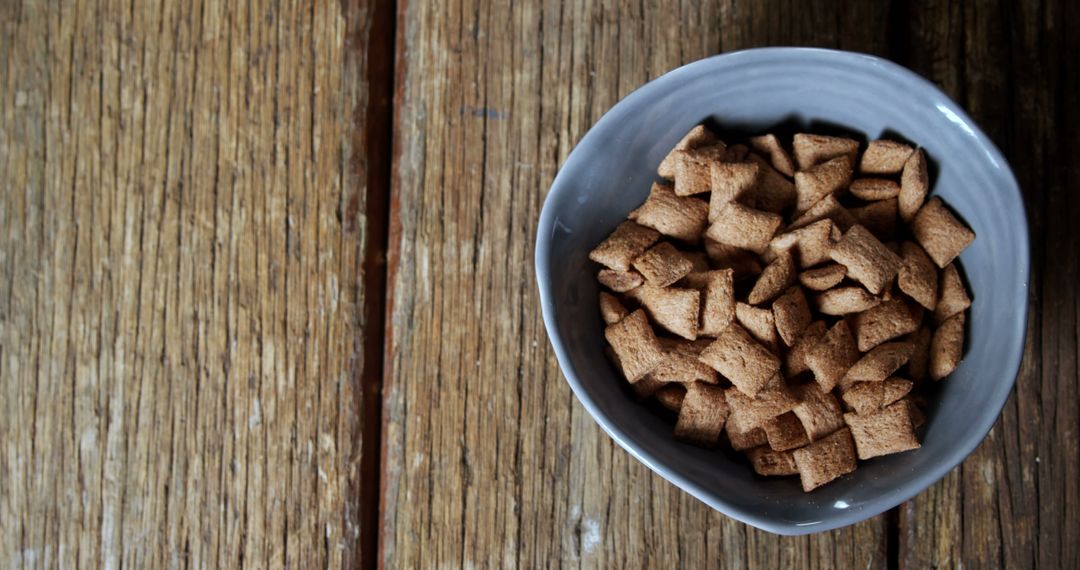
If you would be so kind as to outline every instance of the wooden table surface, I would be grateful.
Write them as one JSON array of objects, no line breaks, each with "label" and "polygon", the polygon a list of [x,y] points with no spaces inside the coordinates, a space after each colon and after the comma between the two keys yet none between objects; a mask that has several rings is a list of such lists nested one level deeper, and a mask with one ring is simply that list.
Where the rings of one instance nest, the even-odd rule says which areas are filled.
[{"label": "wooden table surface", "polygon": [[[73,1],[9,0],[0,8],[0,567],[402,567],[514,566],[659,567],[1080,567],[1080,373],[1077,356],[1080,327],[1080,124],[1078,71],[1080,5],[1066,0],[833,2],[719,0],[435,1]],[[1008,156],[1024,191],[1034,248],[1026,354],[1015,392],[982,447],[932,488],[886,515],[837,531],[800,538],[780,538],[727,519],[651,473],[600,431],[563,382],[543,329],[532,267],[533,238],[541,204],[558,166],[593,122],[623,95],[668,70],[711,54],[763,45],[813,45],[880,54],[925,75],[967,108]]]}]

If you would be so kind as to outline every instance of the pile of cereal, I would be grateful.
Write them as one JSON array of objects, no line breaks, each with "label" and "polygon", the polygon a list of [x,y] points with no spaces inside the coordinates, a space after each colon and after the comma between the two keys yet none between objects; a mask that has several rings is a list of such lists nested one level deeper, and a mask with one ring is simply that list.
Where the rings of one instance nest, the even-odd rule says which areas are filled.
[{"label": "pile of cereal", "polygon": [[961,359],[966,311],[971,301],[953,261],[976,237],[937,197],[928,199],[927,160],[922,150],[890,140],[872,140],[862,152],[856,140],[810,134],[795,134],[790,151],[772,133],[729,147],[702,125],[687,134],[659,166],[659,175],[670,182],[654,184],[647,200],[589,254],[602,267],[597,278],[606,289],[598,298],[611,358],[640,399],[652,398],[678,415],[673,435],[680,440],[711,448],[725,439],[733,449],[745,452],[760,475],[799,475],[806,492],[853,471],[860,460],[919,448],[916,430],[924,419],[912,393],[923,381],[942,379],[954,370]]}]

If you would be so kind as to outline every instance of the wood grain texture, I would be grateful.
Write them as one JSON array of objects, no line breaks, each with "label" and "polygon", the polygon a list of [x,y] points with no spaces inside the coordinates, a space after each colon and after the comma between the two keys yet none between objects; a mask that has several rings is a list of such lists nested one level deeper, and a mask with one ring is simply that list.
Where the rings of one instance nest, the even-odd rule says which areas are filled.
[{"label": "wood grain texture", "polygon": [[362,516],[347,505],[360,495],[364,310],[364,261],[368,256],[365,47],[372,11],[366,3],[307,2],[26,2],[0,2],[0,405],[0,567],[312,567],[354,565]]},{"label": "wood grain texture", "polygon": [[888,549],[886,517],[813,537],[783,538],[760,532],[721,516],[647,470],[605,436],[571,394],[559,372],[543,330],[532,269],[534,235],[540,206],[557,168],[590,125],[617,100],[646,81],[681,64],[725,50],[773,43],[822,45],[882,53],[888,46],[885,9],[858,3],[838,8],[826,2],[685,2],[668,5],[614,0],[508,4],[475,0],[399,3],[394,168],[389,261],[390,313],[384,405],[383,494],[380,562],[387,567],[495,566],[674,567],[885,567]]}]

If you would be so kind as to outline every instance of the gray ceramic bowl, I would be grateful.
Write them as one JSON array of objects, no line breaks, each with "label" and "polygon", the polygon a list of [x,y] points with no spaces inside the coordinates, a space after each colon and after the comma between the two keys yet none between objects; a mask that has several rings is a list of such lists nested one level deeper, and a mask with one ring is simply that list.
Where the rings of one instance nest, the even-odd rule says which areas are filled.
[{"label": "gray ceramic bowl", "polygon": [[[1029,261],[1028,234],[1019,188],[1002,155],[962,109],[930,83],[895,64],[870,56],[818,49],[768,48],[725,54],[689,64],[648,83],[618,103],[598,121],[571,153],[553,183],[539,221],[535,261],[545,324],[562,370],[578,399],[606,432],[625,449],[657,473],[724,514],[767,531],[791,535],[825,531],[867,519],[909,499],[945,475],[973,451],[993,425],[1012,388],[1021,359],[1025,331]],[[840,127],[869,140],[883,135],[910,140],[924,147],[930,157],[933,192],[942,197],[976,231],[978,238],[960,257],[973,295],[965,357],[957,370],[931,393],[922,449],[863,462],[853,474],[804,495],[796,478],[767,479],[756,476],[745,462],[723,450],[706,450],[672,441],[672,424],[630,397],[602,352],[604,341],[597,303],[596,266],[587,259],[588,252],[645,199],[659,162],[686,131],[703,120],[712,120],[721,131],[766,132],[778,124],[820,132]]]}]

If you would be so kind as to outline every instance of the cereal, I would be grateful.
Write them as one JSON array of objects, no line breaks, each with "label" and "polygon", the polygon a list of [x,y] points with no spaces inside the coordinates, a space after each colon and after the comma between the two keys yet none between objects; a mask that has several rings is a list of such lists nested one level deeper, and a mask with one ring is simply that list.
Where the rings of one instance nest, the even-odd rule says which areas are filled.
[{"label": "cereal", "polygon": [[846,138],[801,133],[794,135],[793,146],[795,160],[800,170],[804,170],[827,160],[841,156],[848,156],[853,162],[859,146],[857,141]]},{"label": "cereal", "polygon": [[798,277],[800,284],[809,289],[816,291],[823,291],[834,287],[841,282],[846,275],[846,267],[835,263],[802,272]]},{"label": "cereal", "polygon": [[856,455],[854,445],[849,428],[842,428],[823,438],[793,452],[793,456],[798,469],[803,490],[808,492],[855,470],[856,466]]},{"label": "cereal", "polygon": [[669,242],[661,242],[636,258],[632,263],[633,267],[652,285],[659,287],[665,287],[674,283],[689,273],[693,268],[693,264],[683,256]]},{"label": "cereal", "polygon": [[[725,429],[729,441],[733,449],[737,451],[742,451],[761,446],[767,445],[767,437],[764,430],[760,427],[747,424],[736,411],[732,410],[728,417],[727,423]],[[724,394],[728,395],[729,391]]]},{"label": "cereal", "polygon": [[914,348],[913,343],[900,341],[885,343],[879,345],[863,356],[848,370],[842,382],[842,389],[857,382],[880,382],[886,379],[907,362],[910,358]]},{"label": "cereal", "polygon": [[659,340],[664,350],[664,359],[648,374],[652,379],[665,383],[683,383],[702,382],[708,384],[719,384],[719,377],[715,370],[701,362],[698,357],[707,344],[679,339],[660,338]]},{"label": "cereal", "polygon": [[712,446],[717,443],[730,410],[725,398],[723,389],[699,382],[695,382],[688,385],[685,396],[682,402],[674,432],[674,438],[704,446]]},{"label": "cereal", "polygon": [[756,184],[747,191],[742,198],[743,202],[755,208],[776,213],[780,213],[796,201],[796,190],[793,183],[774,169],[765,159],[751,152],[748,157],[751,162],[759,167],[759,175]]},{"label": "cereal", "polygon": [[940,282],[940,298],[934,309],[934,321],[939,324],[956,314],[965,310],[971,305],[971,301],[954,264],[950,264],[942,270]]},{"label": "cereal", "polygon": [[917,331],[905,337],[908,340],[912,343],[913,347],[912,355],[907,364],[907,374],[913,381],[920,382],[927,379],[930,356],[930,350],[932,335],[930,328],[924,326]]},{"label": "cereal", "polygon": [[846,156],[839,156],[805,170],[801,170],[795,173],[796,212],[804,212],[808,210],[826,196],[830,195],[849,184],[852,176],[852,163],[850,158]]},{"label": "cereal", "polygon": [[770,379],[769,384],[754,397],[747,395],[736,387],[728,388],[726,392],[727,400],[733,411],[738,415],[744,426],[753,427],[761,427],[769,420],[792,410],[799,403],[778,374]]},{"label": "cereal", "polygon": [[840,406],[836,399],[831,392],[824,392],[814,383],[796,386],[792,390],[800,401],[793,409],[793,414],[798,418],[810,441],[818,440],[843,427],[844,422]]},{"label": "cereal", "polygon": [[875,140],[870,142],[862,157],[859,167],[861,172],[871,174],[893,174],[900,173],[913,152],[912,146],[888,140]]},{"label": "cereal", "polygon": [[796,272],[791,255],[783,250],[761,273],[748,295],[748,303],[755,305],[762,304],[773,299],[795,282]]},{"label": "cereal", "polygon": [[724,159],[725,152],[722,146],[709,146],[696,149],[690,149],[677,152],[675,157],[674,178],[674,191],[677,196],[688,196],[710,192],[712,179],[711,172],[713,166],[716,162]]},{"label": "cereal", "polygon": [[609,325],[616,323],[629,314],[627,310],[616,297],[606,292],[599,292],[599,304],[602,317],[605,323]]},{"label": "cereal", "polygon": [[747,454],[756,473],[765,476],[782,476],[799,474],[791,451],[776,451],[768,446],[761,446],[747,450]]},{"label": "cereal", "polygon": [[806,362],[820,388],[824,391],[831,391],[844,376],[848,370],[860,357],[855,340],[846,321],[840,321],[823,336],[821,340],[808,350],[806,357]]},{"label": "cereal", "polygon": [[929,310],[934,310],[938,302],[938,272],[932,261],[918,244],[906,241],[901,246],[902,265],[898,274],[897,283],[901,291]]},{"label": "cereal", "polygon": [[627,221],[620,224],[611,235],[590,252],[589,259],[614,270],[623,271],[628,271],[633,260],[659,239],[660,233],[631,221]]},{"label": "cereal", "polygon": [[892,180],[880,178],[860,178],[853,181],[849,188],[850,193],[857,198],[868,201],[875,201],[896,198],[900,192],[900,185]]},{"label": "cereal", "polygon": [[636,211],[636,223],[652,228],[663,234],[688,243],[697,243],[706,227],[708,214],[708,204],[699,198],[677,196],[669,186],[654,183],[647,199]]},{"label": "cereal", "polygon": [[925,155],[922,149],[916,149],[905,164],[901,176],[901,187],[898,197],[898,210],[903,221],[910,222],[922,206],[929,191],[929,183],[927,163]]},{"label": "cereal", "polygon": [[757,275],[761,272],[762,268],[755,254],[740,248],[722,243],[706,238],[704,242],[707,255],[714,265],[720,268],[729,268],[733,270],[736,280]]},{"label": "cereal", "polygon": [[700,335],[714,337],[722,333],[735,318],[734,272],[730,269],[721,269],[706,273],[706,279],[702,296],[702,307],[700,328],[698,332]]},{"label": "cereal", "polygon": [[784,372],[789,378],[810,370],[806,360],[807,354],[827,332],[827,324],[823,321],[816,321],[807,326],[799,336],[795,343],[785,355]]},{"label": "cereal", "polygon": [[827,195],[815,204],[811,208],[794,219],[788,230],[799,228],[824,219],[831,220],[836,228],[845,231],[855,224],[855,219],[847,209],[841,205],[833,195]]},{"label": "cereal", "polygon": [[676,384],[667,384],[655,391],[654,396],[658,403],[665,408],[672,412],[679,413],[688,391],[684,386]]},{"label": "cereal", "polygon": [[778,336],[772,311],[768,309],[756,307],[745,303],[737,302],[735,309],[736,319],[750,334],[754,339],[770,350],[775,352],[778,347]]},{"label": "cereal", "polygon": [[845,232],[840,241],[836,243],[830,252],[830,257],[847,268],[847,276],[864,285],[871,293],[880,294],[899,271],[901,261],[899,257],[888,249],[872,234],[864,227],[855,225]]},{"label": "cereal", "polygon": [[799,268],[807,268],[827,260],[833,242],[831,238],[833,227],[831,220],[823,219],[805,226],[778,235],[770,242],[770,251],[776,252],[785,251],[790,252]]},{"label": "cereal", "polygon": [[708,215],[708,221],[712,222],[716,220],[722,209],[727,203],[737,200],[754,187],[758,179],[759,167],[756,163],[713,163],[711,167],[711,178],[712,192],[710,196]]},{"label": "cereal", "polygon": [[921,447],[915,435],[908,407],[900,402],[865,415],[850,413],[843,416],[851,432],[859,459],[866,459],[916,449]]},{"label": "cereal", "polygon": [[664,357],[662,348],[651,327],[644,311],[637,310],[616,323],[608,326],[605,331],[605,337],[614,350],[621,364],[623,372],[629,382],[634,383],[661,363]]},{"label": "cereal", "polygon": [[791,287],[773,302],[772,309],[776,330],[784,344],[789,347],[794,345],[802,331],[811,323],[812,315],[804,293],[799,287]]},{"label": "cereal", "polygon": [[926,202],[911,221],[911,229],[917,240],[938,267],[944,268],[975,240],[975,234],[969,228],[958,220],[943,204],[940,199],[935,197]]},{"label": "cereal", "polygon": [[742,392],[752,397],[757,394],[778,371],[781,365],[777,356],[753,339],[743,327],[736,323],[731,323],[717,339],[717,340],[703,351],[699,358],[727,378]]},{"label": "cereal", "polygon": [[774,134],[769,134],[760,136],[749,138],[750,146],[759,152],[768,156],[773,168],[787,176],[792,177],[795,171],[795,165],[789,153],[784,149],[779,140]]},{"label": "cereal", "polygon": [[959,363],[962,352],[964,337],[965,314],[961,312],[954,315],[942,323],[933,334],[930,347],[929,376],[934,380],[940,380],[952,372]]},{"label": "cereal", "polygon": [[740,144],[735,144],[728,148],[725,159],[728,162],[744,162],[749,154],[749,149],[746,145]]},{"label": "cereal", "polygon": [[692,129],[678,142],[674,148],[664,159],[658,167],[658,175],[669,180],[675,178],[675,170],[679,155],[682,151],[712,147],[718,149],[713,152],[719,155],[720,160],[724,157],[724,145],[705,125],[697,125]]},{"label": "cereal", "polygon": [[846,286],[827,290],[821,293],[815,297],[815,305],[818,311],[826,315],[841,316],[865,311],[879,304],[881,300],[867,292],[860,286]]},{"label": "cereal", "polygon": [[669,384],[653,379],[651,375],[647,374],[638,381],[630,385],[631,389],[639,401],[646,400],[656,395],[666,387],[675,387],[682,389],[682,385],[677,385]]},{"label": "cereal", "polygon": [[881,409],[901,399],[911,391],[914,383],[909,380],[893,377],[880,382],[857,382],[842,394],[843,401],[858,414],[867,414]]},{"label": "cereal", "polygon": [[766,421],[762,426],[766,434],[769,447],[776,451],[786,451],[795,449],[808,444],[810,440],[798,417],[793,412],[788,412]]},{"label": "cereal", "polygon": [[706,230],[706,236],[718,242],[744,249],[760,254],[764,252],[773,236],[783,221],[782,217],[776,214],[746,207],[734,202],[728,202],[721,210],[717,220]]},{"label": "cereal", "polygon": [[915,331],[919,326],[919,322],[912,315],[907,306],[902,301],[896,300],[882,302],[870,309],[855,315],[852,321],[852,328],[857,339],[858,351],[867,352],[884,342]]},{"label": "cereal", "polygon": [[598,282],[615,292],[620,293],[624,293],[633,289],[644,283],[644,279],[642,275],[636,271],[632,270],[626,271],[621,271],[610,269],[601,269],[598,273],[597,278]]},{"label": "cereal", "polygon": [[700,291],[693,289],[684,289],[672,287],[656,287],[647,283],[627,293],[627,295],[639,302],[648,315],[659,327],[689,340],[696,340],[699,321],[701,297]]},{"label": "cereal", "polygon": [[897,200],[893,198],[871,202],[866,205],[848,209],[856,223],[868,229],[872,234],[880,240],[889,240],[896,234],[898,221],[897,210]]}]

